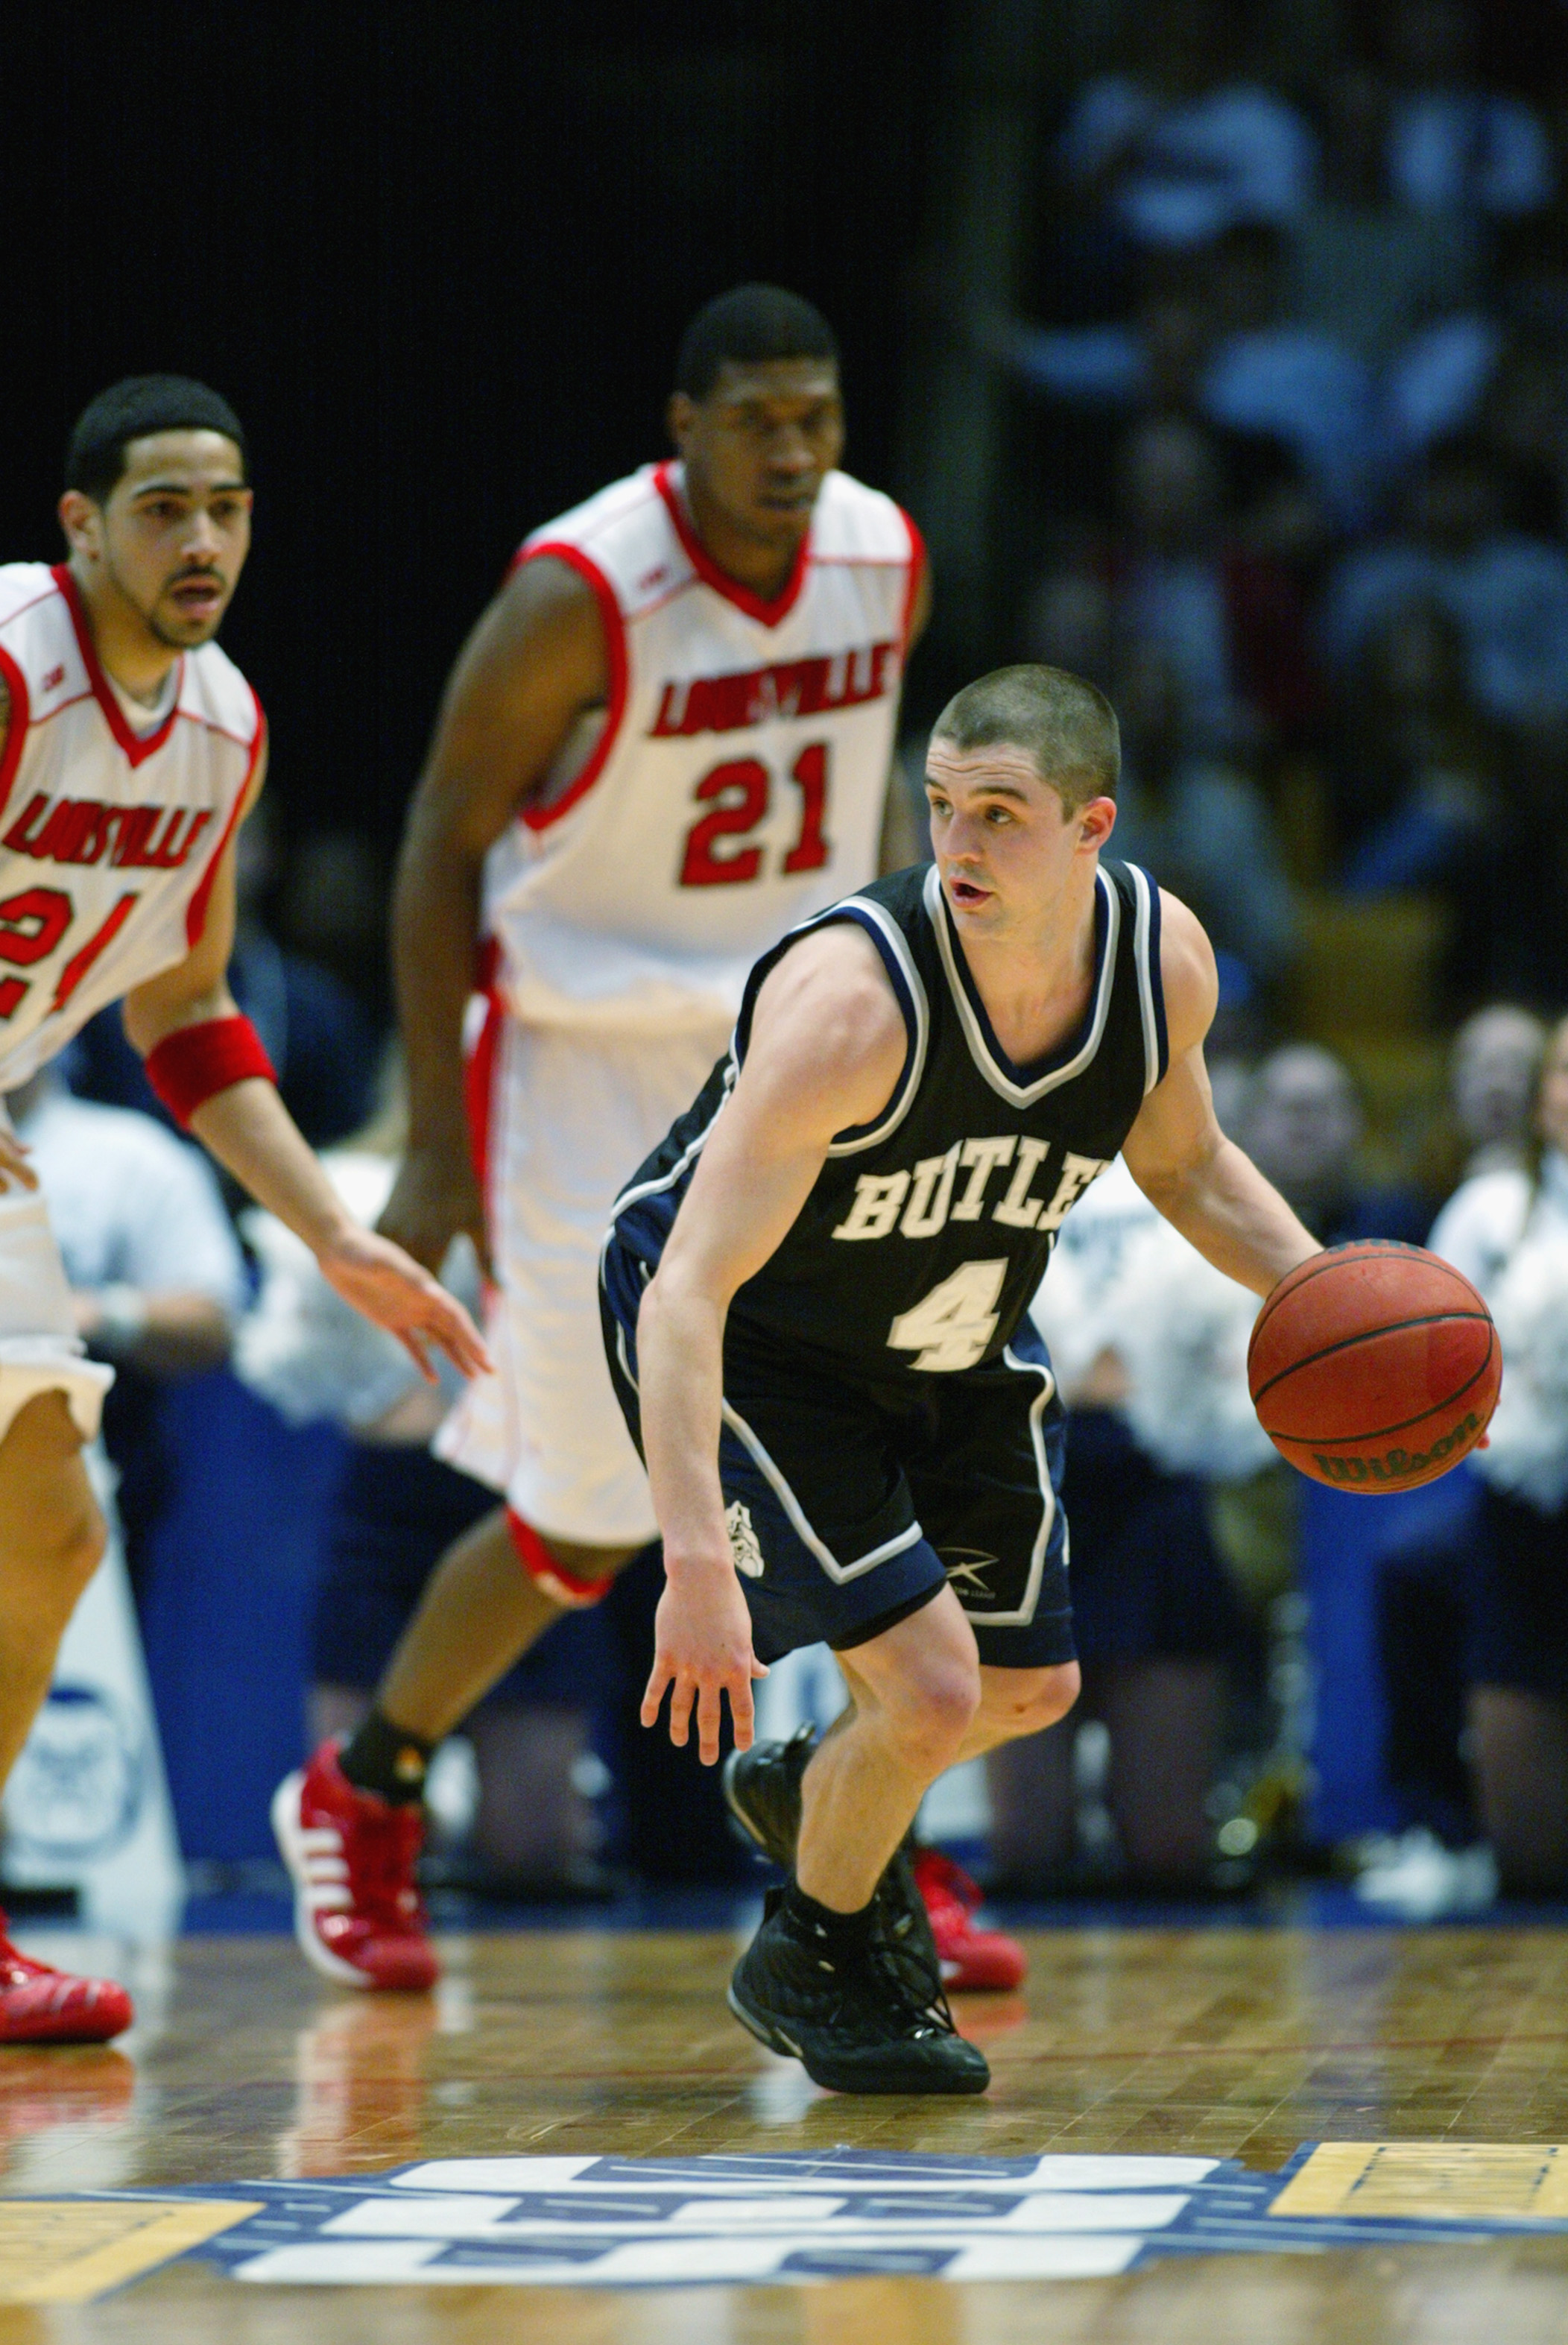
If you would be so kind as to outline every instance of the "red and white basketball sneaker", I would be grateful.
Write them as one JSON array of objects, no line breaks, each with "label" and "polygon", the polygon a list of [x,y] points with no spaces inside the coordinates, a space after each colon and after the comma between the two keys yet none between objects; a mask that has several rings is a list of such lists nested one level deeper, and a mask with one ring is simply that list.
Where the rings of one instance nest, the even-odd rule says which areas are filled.
[{"label": "red and white basketball sneaker", "polygon": [[338,1984],[368,1989],[425,1990],[435,1985],[440,1969],[413,1874],[422,1839],[422,1818],[419,1804],[393,1805],[352,1786],[340,1771],[336,1742],[327,1741],[304,1768],[285,1778],[274,1796],[270,1814],[278,1844],[295,1884],[295,1934],[305,1956],[321,1974]]},{"label": "red and white basketball sneaker", "polygon": [[0,1914],[0,2045],[103,2043],[124,2032],[134,2021],[134,2009],[128,1994],[116,1983],[70,1974],[25,1956],[9,1943],[5,1914]]},{"label": "red and white basketball sneaker", "polygon": [[952,1992],[1017,1989],[1027,1972],[1027,1957],[1020,1944],[1003,1933],[976,1928],[974,1917],[982,1902],[982,1892],[966,1873],[938,1849],[919,1849],[913,1857],[914,1874],[928,1914],[939,1959],[944,1987]]}]

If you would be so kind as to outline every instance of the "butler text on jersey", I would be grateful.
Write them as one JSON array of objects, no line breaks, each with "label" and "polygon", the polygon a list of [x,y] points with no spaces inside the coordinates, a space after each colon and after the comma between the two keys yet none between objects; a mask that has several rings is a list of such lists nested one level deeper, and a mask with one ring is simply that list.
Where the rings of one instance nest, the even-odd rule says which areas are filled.
[{"label": "butler text on jersey", "polygon": [[[1049,1143],[1034,1137],[1008,1134],[955,1142],[943,1155],[923,1158],[909,1171],[859,1175],[850,1213],[831,1233],[835,1241],[882,1240],[895,1229],[907,1239],[938,1236],[949,1220],[976,1223],[985,1214],[1010,1227],[1052,1232],[1109,1160],[1085,1157],[1069,1150],[1061,1152],[1054,1183],[1034,1194],[1037,1176],[1053,1153]],[[1011,1167],[1005,1191],[986,1194],[992,1173]],[[955,1202],[955,1184],[960,1170],[968,1176]]]}]

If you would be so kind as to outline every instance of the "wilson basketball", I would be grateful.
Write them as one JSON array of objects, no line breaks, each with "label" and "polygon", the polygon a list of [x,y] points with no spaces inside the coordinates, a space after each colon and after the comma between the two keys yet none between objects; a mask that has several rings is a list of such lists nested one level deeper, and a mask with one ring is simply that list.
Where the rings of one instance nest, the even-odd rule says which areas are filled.
[{"label": "wilson basketball", "polygon": [[1249,1386],[1261,1423],[1280,1453],[1302,1472],[1328,1485],[1375,1495],[1417,1487],[1446,1473],[1481,1440],[1496,1404],[1502,1360],[1494,1325],[1481,1294],[1459,1272],[1423,1248],[1373,1239],[1331,1248],[1302,1264],[1272,1291],[1257,1320],[1249,1351]]}]

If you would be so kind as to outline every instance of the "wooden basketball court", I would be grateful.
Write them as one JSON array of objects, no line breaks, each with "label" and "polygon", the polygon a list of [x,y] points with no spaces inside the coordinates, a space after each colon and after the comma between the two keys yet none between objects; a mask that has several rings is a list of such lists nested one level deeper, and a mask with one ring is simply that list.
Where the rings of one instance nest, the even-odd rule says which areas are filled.
[{"label": "wooden basketball court", "polygon": [[[855,2100],[822,2094],[742,2034],[722,2000],[736,1943],[731,1934],[545,1930],[447,1940],[448,1977],[434,1998],[349,1998],[321,1990],[280,1936],[187,1939],[131,1970],[144,2019],[124,2049],[0,2053],[0,2345],[168,2345],[172,2340],[442,2345],[526,2338],[594,2345],[718,2345],[718,2340],[999,2345],[1002,2340],[1230,2341],[1568,2338],[1568,2230],[1529,2228],[1532,2211],[1568,2209],[1568,2177],[1538,2157],[1471,2159],[1459,2199],[1446,2152],[1463,2143],[1515,2148],[1568,2142],[1568,1931],[1548,1930],[1056,1929],[1029,1938],[1033,1974],[1022,1996],[971,2000],[960,2016],[993,2062],[994,2090],[976,2102]],[[1014,2160],[1050,2153],[1221,2158],[1275,2174],[1305,2142],[1437,2146],[1397,2166],[1402,2212],[1526,2218],[1504,2235],[1290,2252],[1183,2253],[1108,2278],[977,2285],[891,2276],[786,2286],[600,2289],[470,2285],[272,2287],[244,2284],[214,2261],[171,2260],[229,2217],[192,2207],[187,2194],[248,2181],[378,2176],[423,2160],[824,2153],[837,2147]],[[144,2202],[174,2188],[187,2201]]]}]

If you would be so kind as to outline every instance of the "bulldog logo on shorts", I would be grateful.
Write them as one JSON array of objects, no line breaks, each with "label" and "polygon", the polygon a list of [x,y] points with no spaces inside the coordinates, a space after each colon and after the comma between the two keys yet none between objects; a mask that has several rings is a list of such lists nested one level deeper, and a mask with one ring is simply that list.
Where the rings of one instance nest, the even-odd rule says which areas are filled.
[{"label": "bulldog logo on shorts", "polygon": [[764,1574],[764,1561],[747,1507],[738,1499],[727,1510],[725,1520],[733,1560],[738,1572],[746,1577],[760,1578]]}]

